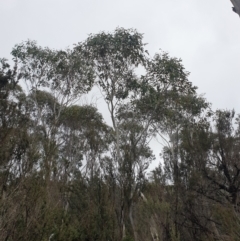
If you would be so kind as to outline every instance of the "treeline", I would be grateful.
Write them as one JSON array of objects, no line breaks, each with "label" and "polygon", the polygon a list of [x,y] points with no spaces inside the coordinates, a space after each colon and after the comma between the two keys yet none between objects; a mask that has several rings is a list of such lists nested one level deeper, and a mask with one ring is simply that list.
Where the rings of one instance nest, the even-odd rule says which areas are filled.
[{"label": "treeline", "polygon": [[[240,240],[240,211],[239,206],[240,174],[240,118],[233,111],[223,110],[212,111],[208,102],[196,92],[197,88],[188,80],[189,73],[184,69],[180,59],[170,57],[168,53],[162,52],[150,57],[143,42],[143,35],[134,30],[118,28],[112,33],[103,32],[90,36],[83,42],[76,44],[73,49],[55,50],[38,46],[35,41],[27,41],[15,46],[11,52],[15,64],[12,68],[5,59],[1,59],[0,78],[0,240],[5,241],[122,241],[191,241]],[[90,90],[97,85],[106,103],[112,123],[107,125],[98,109],[92,105],[79,105],[79,99]],[[161,157],[154,157],[149,143],[155,137],[165,145],[158,144]],[[148,173],[149,164],[157,158],[165,163]],[[137,75],[139,66],[144,70],[144,75]]]}]

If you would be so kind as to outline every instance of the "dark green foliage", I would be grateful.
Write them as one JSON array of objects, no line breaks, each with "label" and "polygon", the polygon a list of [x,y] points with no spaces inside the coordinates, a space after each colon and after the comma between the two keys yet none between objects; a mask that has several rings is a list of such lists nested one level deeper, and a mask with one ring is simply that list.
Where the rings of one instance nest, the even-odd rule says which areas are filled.
[{"label": "dark green foliage", "polygon": [[[240,203],[239,199],[240,187],[240,116],[235,116],[235,111],[221,110],[213,112],[205,99],[197,94],[197,89],[188,79],[189,74],[184,68],[180,59],[170,57],[168,53],[162,52],[150,59],[143,43],[143,35],[132,29],[117,28],[113,33],[91,34],[86,41],[75,45],[74,49],[56,50],[39,47],[35,41],[27,41],[15,46],[12,52],[15,63],[13,70],[4,58],[0,60],[0,241],[30,240],[43,241],[193,241],[240,240]],[[94,86],[98,86],[107,105],[112,123],[108,126],[96,107],[89,105],[79,105],[78,100]],[[147,174],[150,163],[156,159],[152,152],[150,142],[154,137],[163,142],[163,148],[159,150],[162,164]],[[145,74],[138,77],[137,70],[138,65],[145,69]]]}]

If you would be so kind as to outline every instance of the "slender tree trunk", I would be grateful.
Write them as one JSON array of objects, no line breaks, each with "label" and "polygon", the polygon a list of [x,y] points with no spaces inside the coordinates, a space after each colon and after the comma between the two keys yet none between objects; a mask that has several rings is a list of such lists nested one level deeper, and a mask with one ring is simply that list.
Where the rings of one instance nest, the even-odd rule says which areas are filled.
[{"label": "slender tree trunk", "polygon": [[177,238],[178,236],[178,224],[177,220],[178,216],[179,196],[179,179],[178,154],[178,129],[175,133],[170,136],[170,138],[172,145],[171,151],[172,153],[173,171],[173,177],[175,193],[175,197],[174,212],[174,217],[175,233]]},{"label": "slender tree trunk", "polygon": [[135,226],[133,215],[133,203],[131,202],[129,209],[129,217],[133,233],[134,237],[134,241],[138,241],[138,236]]}]

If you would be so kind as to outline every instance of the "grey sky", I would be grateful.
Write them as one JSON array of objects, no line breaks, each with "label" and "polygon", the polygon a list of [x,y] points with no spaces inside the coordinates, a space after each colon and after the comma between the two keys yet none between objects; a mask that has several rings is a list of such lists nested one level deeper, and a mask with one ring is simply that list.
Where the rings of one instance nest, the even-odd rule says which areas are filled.
[{"label": "grey sky", "polygon": [[10,58],[10,51],[14,45],[28,39],[35,40],[41,45],[56,48],[64,48],[85,39],[89,33],[96,33],[100,31],[113,31],[116,27],[135,28],[140,32],[145,34],[144,39],[151,54],[152,55],[160,49],[169,52],[171,56],[182,58],[186,69],[191,72],[190,79],[199,88],[198,93],[206,93],[206,98],[213,103],[213,108],[234,108],[240,113],[240,83],[239,79],[240,73],[240,19],[231,9],[232,5],[230,0],[125,0],[118,1],[114,0],[0,0],[0,19],[1,23],[0,56]]},{"label": "grey sky", "polygon": [[[35,40],[41,45],[53,48],[63,48],[84,40],[91,33],[97,33],[101,31],[113,31],[116,27],[135,28],[144,35],[144,41],[148,43],[147,48],[152,55],[160,49],[169,52],[171,56],[181,58],[187,71],[191,72],[190,79],[199,88],[198,93],[205,93],[207,100],[213,104],[213,108],[235,108],[236,112],[240,114],[240,18],[231,9],[232,5],[230,0],[123,0],[24,0],[0,0],[0,20],[1,24],[0,57],[11,58],[10,54],[12,47],[16,44],[28,39]],[[153,142],[153,149],[159,149],[159,144]]]}]

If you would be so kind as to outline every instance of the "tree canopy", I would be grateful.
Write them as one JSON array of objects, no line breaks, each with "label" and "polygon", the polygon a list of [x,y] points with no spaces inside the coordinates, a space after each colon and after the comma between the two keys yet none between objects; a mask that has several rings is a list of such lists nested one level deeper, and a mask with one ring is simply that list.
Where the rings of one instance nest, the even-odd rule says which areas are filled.
[{"label": "tree canopy", "polygon": [[[239,199],[240,185],[240,116],[233,110],[212,110],[210,105],[189,79],[189,72],[185,70],[182,61],[166,52],[160,51],[152,57],[148,54],[142,35],[135,29],[118,28],[114,31],[92,34],[84,41],[64,50],[57,50],[39,46],[37,42],[28,40],[13,47],[12,54],[15,66],[10,66],[5,58],[0,59],[0,240],[9,241],[18,240],[55,241],[111,241],[145,241],[240,240],[240,203]],[[94,87],[98,87],[106,104],[111,123],[106,123],[104,116],[94,104],[83,105],[79,100]],[[151,143],[153,139],[161,140],[158,147],[160,156],[154,156]],[[154,162],[158,163],[152,171],[148,167]],[[142,75],[139,74],[139,66],[144,70]]]}]

